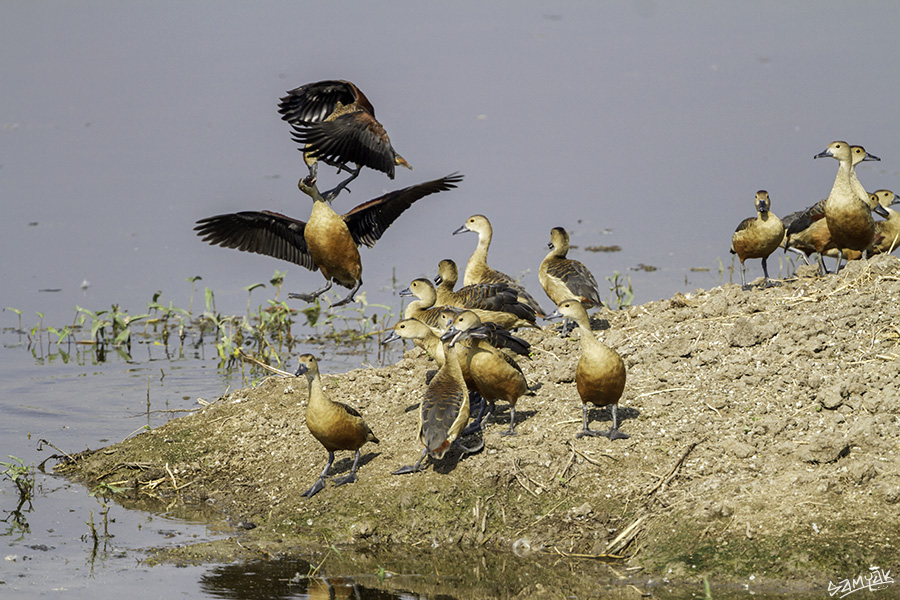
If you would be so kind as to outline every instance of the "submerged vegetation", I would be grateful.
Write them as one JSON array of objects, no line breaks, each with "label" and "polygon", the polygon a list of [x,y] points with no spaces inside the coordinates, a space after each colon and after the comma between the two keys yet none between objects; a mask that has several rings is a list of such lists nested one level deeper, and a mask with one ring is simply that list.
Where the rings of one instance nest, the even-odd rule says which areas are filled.
[{"label": "submerged vegetation", "polygon": [[[291,307],[280,298],[285,272],[276,271],[268,283],[254,283],[243,288],[248,292],[247,311],[242,315],[223,314],[216,309],[215,294],[209,287],[204,288],[204,310],[198,314],[194,311],[196,284],[202,277],[189,277],[190,297],[187,309],[162,301],[162,290],[153,294],[145,312],[131,314],[116,303],[105,310],[92,310],[76,305],[72,323],[61,326],[46,325],[43,313],[37,312],[38,322],[26,329],[22,325],[23,310],[8,307],[4,309],[17,314],[18,326],[13,332],[21,337],[22,344],[39,362],[68,361],[97,364],[109,361],[111,353],[126,362],[132,362],[137,346],[144,345],[152,356],[153,349],[162,351],[167,360],[183,359],[191,354],[200,359],[212,350],[218,358],[220,369],[231,370],[237,368],[242,354],[251,355],[262,364],[282,367],[289,361],[298,344],[358,345],[367,343],[390,327],[396,318],[390,306],[367,302],[365,293],[359,294],[354,304],[332,309],[328,307],[338,297],[326,295],[301,309]],[[254,291],[268,287],[275,289],[275,295],[254,306]],[[297,333],[301,325],[312,331]]]}]

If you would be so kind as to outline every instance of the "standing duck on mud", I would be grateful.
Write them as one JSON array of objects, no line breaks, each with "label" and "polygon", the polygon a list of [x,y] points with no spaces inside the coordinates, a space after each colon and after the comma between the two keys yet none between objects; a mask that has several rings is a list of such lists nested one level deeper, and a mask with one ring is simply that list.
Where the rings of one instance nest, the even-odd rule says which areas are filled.
[{"label": "standing duck on mud", "polygon": [[[630,437],[618,430],[618,403],[624,390],[626,379],[626,371],[624,363],[618,353],[596,338],[590,327],[590,319],[584,306],[576,300],[566,300],[558,305],[557,312],[550,316],[561,316],[575,321],[580,337],[582,353],[576,368],[576,387],[582,402],[582,428],[576,435],[576,439],[585,436],[606,437],[610,440],[625,439]],[[612,419],[612,428],[603,432],[588,428],[588,402],[598,406],[611,405]]]},{"label": "standing duck on mud", "polygon": [[754,201],[758,216],[744,219],[738,226],[732,238],[731,253],[738,256],[741,266],[742,290],[748,290],[752,288],[746,283],[745,260],[749,258],[761,258],[764,277],[763,287],[770,285],[767,267],[767,259],[770,254],[780,247],[784,236],[784,226],[781,220],[770,211],[770,200],[767,190],[761,190],[756,193]]},{"label": "standing duck on mud", "polygon": [[309,395],[306,416],[306,423],[311,433],[325,448],[328,453],[328,459],[324,469],[315,483],[302,495],[309,498],[324,489],[326,478],[334,460],[336,451],[343,450],[355,451],[355,456],[350,473],[344,477],[334,480],[335,487],[357,481],[357,469],[360,458],[360,448],[367,442],[379,443],[378,439],[357,410],[343,403],[333,401],[325,396],[320,377],[317,360],[310,354],[300,355],[296,376],[306,375],[309,388]]},{"label": "standing duck on mud", "polygon": [[[839,259],[841,254],[833,242],[831,233],[825,217],[826,198],[802,211],[790,214],[783,219],[786,231],[783,243],[785,250],[791,249],[800,252],[808,265],[808,256],[815,252],[819,254],[819,271],[821,276],[828,272],[823,260],[826,255]],[[878,206],[879,202],[868,195],[856,175],[855,168],[857,164],[866,161],[880,161],[878,157],[869,154],[860,146],[851,146],[849,172],[850,190],[860,199],[867,203],[872,210],[882,216],[886,216]],[[862,251],[843,249],[843,259],[856,260],[862,257]],[[837,176],[842,177],[841,169]]]},{"label": "standing duck on mud", "polygon": [[545,318],[546,314],[533,297],[526,291],[524,287],[509,275],[491,268],[487,263],[487,257],[492,238],[492,227],[490,221],[482,214],[470,216],[463,225],[453,232],[454,235],[469,232],[474,232],[478,234],[478,243],[466,265],[463,281],[464,286],[483,283],[504,283],[517,290],[519,300],[529,305],[534,311],[537,316]]},{"label": "standing duck on mud", "polygon": [[[860,192],[861,186],[854,186],[855,172],[851,147],[845,141],[835,141],[813,158],[830,157],[839,160],[839,168],[831,191],[824,205],[824,214],[831,236],[831,242],[838,251],[838,261],[836,272],[840,267],[845,250],[865,251],[873,242],[875,233],[875,226],[872,214],[873,207],[868,206],[868,195]],[[875,210],[884,216],[884,210],[876,205]],[[819,266],[824,270],[824,261]]]},{"label": "standing duck on mud", "polygon": [[[440,367],[427,387],[421,399],[418,412],[418,438],[423,447],[420,457],[415,464],[402,467],[391,474],[404,474],[422,471],[422,463],[428,455],[437,460],[442,459],[447,451],[455,442],[467,453],[477,452],[483,448],[483,440],[477,447],[467,448],[457,441],[469,419],[469,396],[456,351],[449,342],[443,340],[435,348],[435,360]],[[405,319],[395,324],[392,334],[381,343],[387,343],[396,339],[423,339],[434,334],[428,326],[413,319]]]}]

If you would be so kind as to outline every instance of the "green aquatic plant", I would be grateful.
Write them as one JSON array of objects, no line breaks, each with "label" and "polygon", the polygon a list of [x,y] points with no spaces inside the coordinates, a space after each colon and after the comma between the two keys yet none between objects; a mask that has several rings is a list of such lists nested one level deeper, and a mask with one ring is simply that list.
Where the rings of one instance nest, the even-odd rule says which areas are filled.
[{"label": "green aquatic plant", "polygon": [[623,277],[618,271],[614,271],[612,276],[605,277],[610,285],[610,290],[613,294],[612,300],[607,304],[612,308],[619,309],[631,305],[634,297],[633,289],[630,276]]},{"label": "green aquatic plant", "polygon": [[[204,290],[205,310],[199,316],[193,313],[194,287],[200,276],[188,278],[191,289],[189,309],[184,309],[162,300],[163,292],[157,290],[147,304],[146,312],[132,315],[115,303],[107,310],[94,310],[76,305],[73,323],[60,327],[45,326],[43,313],[37,313],[40,321],[27,332],[21,331],[21,311],[10,309],[20,317],[20,332],[28,336],[28,347],[40,362],[59,358],[68,363],[73,354],[77,362],[103,363],[112,355],[130,363],[136,344],[142,344],[150,353],[154,347],[162,348],[167,358],[173,358],[173,351],[180,358],[192,350],[201,359],[206,349],[213,348],[220,369],[231,370],[239,366],[241,353],[252,356],[266,366],[283,366],[299,343],[313,344],[334,343],[345,345],[366,344],[392,324],[394,315],[390,306],[368,303],[363,292],[352,305],[332,308],[327,300],[317,301],[298,308],[278,299],[284,280],[284,272],[276,271],[270,281],[275,296],[254,304],[253,291],[270,289],[266,283],[255,283],[242,288],[248,292],[247,312],[243,315],[220,314],[216,309],[215,292],[207,286]],[[299,326],[312,330],[300,335],[295,331]],[[173,346],[174,335],[179,341]],[[262,368],[255,364],[251,369]]]},{"label": "green aquatic plant", "polygon": [[281,271],[275,270],[273,275],[270,280],[270,284],[276,289],[276,292],[274,300],[277,302],[280,296],[281,291],[285,277],[287,271]]},{"label": "green aquatic plant", "polygon": [[30,503],[35,485],[34,465],[25,465],[22,460],[12,455],[7,456],[15,462],[6,462],[0,461],[0,467],[5,468],[0,472],[0,476],[10,481],[16,486],[21,500],[26,501]]},{"label": "green aquatic plant", "polygon": [[244,287],[243,289],[248,292],[247,309],[247,314],[249,315],[251,311],[251,303],[252,293],[254,289],[261,288],[266,288],[265,284],[261,283],[256,283]]},{"label": "green aquatic plant", "polygon": [[17,331],[20,332],[22,331],[22,311],[11,307],[6,307],[2,310],[14,312],[18,318],[18,324]]},{"label": "green aquatic plant", "polygon": [[194,285],[196,281],[202,280],[202,276],[193,276],[186,279],[191,285],[189,301],[188,314],[193,314],[193,306],[195,287]]}]

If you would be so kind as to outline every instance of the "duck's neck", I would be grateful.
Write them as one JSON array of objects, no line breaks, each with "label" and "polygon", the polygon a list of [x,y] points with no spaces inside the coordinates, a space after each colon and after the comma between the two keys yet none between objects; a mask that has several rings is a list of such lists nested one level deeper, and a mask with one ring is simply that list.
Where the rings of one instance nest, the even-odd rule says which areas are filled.
[{"label": "duck's neck", "polygon": [[849,181],[854,195],[872,208],[870,201],[870,196],[866,191],[864,187],[859,180],[856,174],[855,165],[851,162],[849,170]]},{"label": "duck's neck", "polygon": [[855,197],[855,193],[850,179],[852,168],[849,160],[843,159],[839,161],[839,168],[831,191],[828,198],[831,199],[845,199],[849,197]]},{"label": "duck's neck", "polygon": [[466,279],[463,284],[469,285],[476,282],[468,280],[471,275],[484,269],[487,265],[487,257],[489,248],[491,241],[491,235],[488,231],[484,233],[478,232],[478,243],[473,253],[468,261],[466,269]]},{"label": "duck's neck", "polygon": [[545,259],[560,258],[566,258],[568,248],[562,247],[553,246],[548,253]]},{"label": "duck's neck", "polygon": [[313,377],[309,379],[309,404],[327,402],[324,391],[320,376],[317,372]]},{"label": "duck's neck", "polygon": [[472,255],[470,262],[477,260],[486,264],[489,247],[491,242],[491,232],[478,232],[478,243],[475,250]]},{"label": "duck's neck", "polygon": [[449,343],[440,341],[436,348],[436,360],[440,365],[443,360],[441,368],[447,372],[453,379],[460,382],[464,381],[462,372],[456,352],[455,346],[450,346]]},{"label": "duck's neck", "polygon": [[445,355],[442,348],[443,345],[439,337],[430,331],[420,338],[420,340],[425,350],[429,356],[433,357],[439,368],[444,366],[445,359]]}]

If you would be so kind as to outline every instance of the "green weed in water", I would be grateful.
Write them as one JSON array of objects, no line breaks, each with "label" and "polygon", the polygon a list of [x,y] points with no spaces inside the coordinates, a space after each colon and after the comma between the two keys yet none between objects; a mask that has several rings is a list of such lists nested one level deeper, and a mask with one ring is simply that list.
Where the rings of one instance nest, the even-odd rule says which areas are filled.
[{"label": "green weed in water", "polygon": [[[27,336],[28,348],[39,362],[58,360],[69,361],[72,355],[79,364],[106,362],[110,353],[130,363],[136,343],[148,347],[148,352],[157,347],[162,348],[168,358],[184,358],[186,353],[193,353],[198,359],[212,349],[221,369],[231,370],[239,366],[241,353],[249,354],[266,365],[283,366],[298,344],[326,344],[351,345],[366,344],[390,327],[395,317],[390,306],[367,303],[365,293],[360,294],[352,305],[331,309],[338,296],[324,297],[304,306],[293,307],[279,298],[285,277],[285,272],[276,271],[268,283],[274,288],[274,296],[255,304],[252,293],[269,289],[266,283],[255,283],[244,288],[248,293],[247,312],[243,315],[223,315],[216,310],[215,292],[207,286],[204,290],[205,309],[201,315],[194,315],[193,302],[196,282],[203,279],[199,276],[187,278],[190,285],[189,308],[184,309],[162,299],[162,291],[156,291],[148,303],[146,312],[132,315],[115,303],[109,310],[93,310],[79,306],[75,306],[75,317],[72,323],[61,327],[46,327],[43,313],[38,313],[39,321],[29,332],[21,331],[21,311],[8,309],[19,316],[19,332]],[[300,335],[294,331],[301,327],[309,330]],[[307,323],[299,323],[297,317],[302,314]]]},{"label": "green weed in water", "polygon": [[611,308],[620,309],[631,305],[634,295],[630,276],[623,277],[618,271],[614,271],[612,276],[606,278],[610,285],[610,290],[613,294],[613,299],[607,304]]}]

